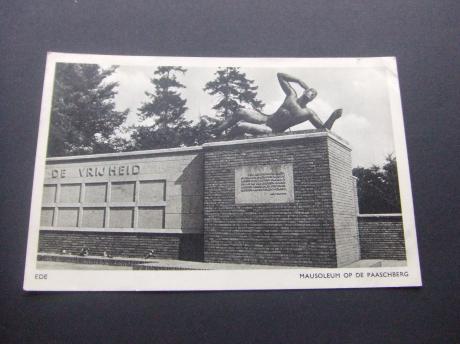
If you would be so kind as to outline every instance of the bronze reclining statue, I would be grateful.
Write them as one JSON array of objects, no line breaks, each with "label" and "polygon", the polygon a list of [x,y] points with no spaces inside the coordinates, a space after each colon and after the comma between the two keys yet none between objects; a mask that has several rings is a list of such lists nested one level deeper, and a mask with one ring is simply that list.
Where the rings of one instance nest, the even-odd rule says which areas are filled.
[{"label": "bronze reclining statue", "polygon": [[[276,112],[271,115],[268,115],[255,110],[251,110],[242,108],[235,112],[215,129],[216,134],[222,133],[224,130],[231,129],[227,136],[234,137],[248,133],[254,135],[277,133],[281,133],[291,127],[306,121],[310,121],[315,128],[321,129],[323,128],[330,129],[335,121],[341,117],[342,109],[338,109],[333,112],[325,123],[322,122],[316,113],[307,107],[307,104],[313,100],[317,94],[316,90],[307,86],[302,80],[283,73],[277,73],[278,80],[286,96],[285,100]],[[296,83],[301,86],[304,90],[303,94],[299,97],[290,83]]]}]

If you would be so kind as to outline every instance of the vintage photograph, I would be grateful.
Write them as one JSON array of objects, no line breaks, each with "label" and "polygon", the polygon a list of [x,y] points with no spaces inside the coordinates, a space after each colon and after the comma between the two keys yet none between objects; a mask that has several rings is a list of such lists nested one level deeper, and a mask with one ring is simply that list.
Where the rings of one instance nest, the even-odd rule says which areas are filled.
[{"label": "vintage photograph", "polygon": [[139,57],[48,53],[37,150],[24,287],[28,290],[213,290],[337,288],[421,286],[421,281],[398,77],[395,58],[324,58],[320,59]]}]

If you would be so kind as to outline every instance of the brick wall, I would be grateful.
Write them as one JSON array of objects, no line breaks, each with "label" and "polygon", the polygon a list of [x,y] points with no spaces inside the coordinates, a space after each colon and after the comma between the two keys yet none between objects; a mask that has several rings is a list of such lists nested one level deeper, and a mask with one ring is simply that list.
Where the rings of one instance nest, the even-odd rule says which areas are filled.
[{"label": "brick wall", "polygon": [[405,260],[406,258],[402,219],[401,215],[398,214],[392,215],[362,215],[358,216],[359,239],[360,240],[361,256],[362,259],[384,259]]},{"label": "brick wall", "polygon": [[[347,253],[345,230],[335,233],[334,226],[336,224],[352,232],[351,226],[357,221],[349,215],[341,222],[337,217],[350,208],[349,199],[355,216],[352,190],[351,167],[347,167],[349,175],[343,182],[350,184],[343,189],[352,194],[344,200],[338,199],[335,204],[342,207],[334,216],[331,183],[330,163],[334,164],[332,176],[335,184],[335,193],[342,192],[339,186],[341,175],[347,172],[341,170],[338,151],[329,161],[328,152],[330,147],[328,134],[292,140],[225,146],[210,146],[204,147],[205,160],[204,234],[205,262],[222,262],[327,267],[334,267],[357,256]],[[235,167],[249,165],[287,164],[292,162],[295,188],[295,202],[275,204],[235,204]],[[340,238],[339,249],[344,258],[338,262],[336,252],[335,238],[338,233]],[[356,232],[350,246],[356,248]]]},{"label": "brick wall", "polygon": [[60,253],[64,249],[73,254],[78,254],[82,247],[85,246],[89,249],[89,255],[98,255],[102,256],[105,250],[114,256],[120,256],[138,258],[144,257],[150,250],[154,249],[154,258],[169,259],[196,260],[203,261],[203,234],[143,233],[113,233],[91,232],[64,231],[50,230],[41,230],[39,238],[39,252],[50,253]]},{"label": "brick wall", "polygon": [[360,259],[360,251],[358,233],[356,204],[355,195],[354,179],[352,175],[352,169],[350,149],[335,140],[329,138],[328,141],[329,164],[332,192],[335,238],[337,257],[337,266],[340,267],[354,262]]}]

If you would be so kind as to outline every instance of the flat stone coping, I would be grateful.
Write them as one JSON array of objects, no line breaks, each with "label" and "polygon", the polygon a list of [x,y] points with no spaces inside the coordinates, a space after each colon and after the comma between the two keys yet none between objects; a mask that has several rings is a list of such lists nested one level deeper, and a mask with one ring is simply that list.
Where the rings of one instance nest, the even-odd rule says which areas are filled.
[{"label": "flat stone coping", "polygon": [[390,217],[395,218],[402,217],[402,214],[400,213],[384,213],[380,214],[359,214],[356,216],[363,218],[379,218],[386,217],[386,218]]},{"label": "flat stone coping", "polygon": [[333,133],[327,130],[313,130],[311,131],[306,131],[298,133],[290,133],[273,136],[255,137],[257,138],[240,139],[228,141],[209,142],[202,145],[203,148],[225,146],[242,145],[275,142],[280,141],[295,140],[308,138],[321,137],[328,137],[347,148],[351,150],[350,144],[346,141],[340,137]]},{"label": "flat stone coping", "polygon": [[136,151],[98,154],[65,156],[57,157],[50,157],[45,160],[48,162],[60,162],[85,160],[104,159],[110,160],[115,159],[137,157],[163,155],[169,155],[200,152],[202,150],[211,147],[229,146],[253,144],[302,139],[316,137],[328,137],[347,148],[351,150],[350,144],[345,140],[328,130],[324,129],[325,130],[309,130],[292,133],[286,133],[253,138],[211,142],[198,146],[183,147],[162,149]]},{"label": "flat stone coping", "polygon": [[50,157],[45,160],[48,162],[52,162],[69,161],[80,160],[103,159],[113,159],[120,158],[137,157],[146,156],[174,154],[189,153],[197,152],[202,150],[202,146],[192,146],[188,147],[183,147],[162,149],[146,150],[125,152],[109,153],[99,154],[83,155],[79,155],[56,157]]}]

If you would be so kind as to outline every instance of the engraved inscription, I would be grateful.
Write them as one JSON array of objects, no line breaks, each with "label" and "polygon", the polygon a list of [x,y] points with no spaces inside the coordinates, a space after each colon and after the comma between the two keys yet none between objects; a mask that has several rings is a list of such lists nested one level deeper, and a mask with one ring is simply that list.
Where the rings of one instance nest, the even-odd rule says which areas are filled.
[{"label": "engraved inscription", "polygon": [[[135,176],[140,174],[140,165],[110,165],[108,166],[99,166],[81,167],[77,169],[78,173],[77,177],[88,178],[94,177],[115,176]],[[51,178],[55,179],[58,178],[64,178],[69,177],[69,171],[71,176],[75,177],[75,169],[68,171],[65,169],[51,169]]]},{"label": "engraved inscription", "polygon": [[235,203],[240,204],[267,203],[287,203],[294,202],[294,196],[293,173],[292,164],[274,164],[270,165],[263,165],[243,166],[235,169]]},{"label": "engraved inscription", "polygon": [[241,192],[266,191],[282,191],[286,190],[286,185],[285,174],[282,172],[274,173],[270,173],[252,174],[241,178]]}]

